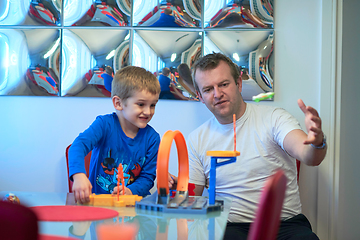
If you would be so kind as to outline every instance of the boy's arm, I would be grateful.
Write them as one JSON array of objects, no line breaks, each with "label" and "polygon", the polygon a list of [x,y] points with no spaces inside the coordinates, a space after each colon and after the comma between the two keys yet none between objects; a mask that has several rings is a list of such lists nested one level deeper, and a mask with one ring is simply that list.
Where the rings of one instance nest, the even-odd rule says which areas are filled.
[{"label": "boy's arm", "polygon": [[92,150],[97,143],[103,136],[103,122],[101,118],[97,117],[95,121],[91,125],[88,129],[87,129],[76,138],[72,144],[69,150],[69,177],[73,182],[72,192],[73,190],[75,201],[80,203],[84,203],[89,201],[89,195],[91,194],[92,186],[89,180],[86,175],[85,162],[84,160],[86,155]]},{"label": "boy's arm", "polygon": [[90,201],[89,195],[91,194],[92,186],[89,180],[85,174],[83,173],[78,173],[73,175],[74,183],[72,187],[72,190],[74,194],[75,200],[75,202],[80,203],[82,204]]},{"label": "boy's arm", "polygon": [[149,191],[153,186],[154,184],[154,180],[156,176],[157,159],[157,155],[160,142],[160,137],[156,132],[156,137],[153,137],[153,139],[149,139],[150,143],[147,149],[146,157],[145,162],[139,176],[132,184],[127,186],[132,192],[135,195],[144,196],[148,195]]},{"label": "boy's arm", "polygon": [[82,173],[86,174],[85,164],[84,160],[86,155],[93,149],[103,136],[104,132],[104,123],[101,117],[97,117],[95,121],[90,125],[90,127],[83,132],[79,134],[79,135],[74,141],[69,149],[69,177],[73,182],[73,175],[77,173]]}]

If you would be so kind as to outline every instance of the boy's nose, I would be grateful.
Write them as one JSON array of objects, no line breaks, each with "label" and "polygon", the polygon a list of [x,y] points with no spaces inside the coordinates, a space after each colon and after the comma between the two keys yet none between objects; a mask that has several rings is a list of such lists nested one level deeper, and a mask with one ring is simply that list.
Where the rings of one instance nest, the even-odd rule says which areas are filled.
[{"label": "boy's nose", "polygon": [[146,115],[150,115],[151,111],[151,108],[149,107],[145,107],[143,111],[144,114]]}]

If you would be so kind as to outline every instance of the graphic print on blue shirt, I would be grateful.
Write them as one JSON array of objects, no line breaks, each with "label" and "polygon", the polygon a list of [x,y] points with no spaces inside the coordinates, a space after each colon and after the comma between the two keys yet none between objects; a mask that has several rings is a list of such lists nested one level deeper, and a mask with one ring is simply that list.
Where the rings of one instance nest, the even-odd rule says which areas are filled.
[{"label": "graphic print on blue shirt", "polygon": [[114,188],[117,184],[118,167],[120,163],[123,165],[125,186],[127,186],[134,182],[139,176],[143,165],[145,161],[145,158],[139,159],[138,161],[134,161],[131,159],[127,159],[123,157],[121,159],[117,158],[115,159],[111,157],[111,148],[107,154],[107,155],[101,163],[102,168],[104,172],[97,175],[96,180],[96,184],[102,188],[105,192],[112,193]]}]

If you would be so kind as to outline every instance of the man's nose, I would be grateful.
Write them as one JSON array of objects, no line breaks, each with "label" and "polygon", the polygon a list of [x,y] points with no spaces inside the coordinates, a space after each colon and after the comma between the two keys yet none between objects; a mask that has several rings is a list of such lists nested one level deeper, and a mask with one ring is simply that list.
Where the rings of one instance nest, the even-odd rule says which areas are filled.
[{"label": "man's nose", "polygon": [[214,90],[214,97],[217,98],[221,98],[222,94],[221,88],[220,90],[218,87],[215,87]]}]

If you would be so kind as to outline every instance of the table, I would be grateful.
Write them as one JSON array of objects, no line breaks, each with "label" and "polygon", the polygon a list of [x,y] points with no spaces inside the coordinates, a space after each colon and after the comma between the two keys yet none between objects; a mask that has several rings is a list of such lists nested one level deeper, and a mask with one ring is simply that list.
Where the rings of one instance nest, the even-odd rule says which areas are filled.
[{"label": "table", "polygon": [[[138,224],[139,230],[136,239],[175,239],[177,235],[177,239],[222,239],[225,231],[230,205],[230,201],[224,198],[224,207],[223,211],[219,212],[204,214],[166,214],[158,212],[144,212],[137,210],[133,207],[114,207],[110,208],[119,212],[119,216],[111,219],[96,221],[62,222],[53,222],[39,221],[39,233],[46,234],[64,236],[77,237],[81,239],[97,239],[96,234],[96,228],[99,224],[120,222],[129,223],[134,223]],[[76,205],[74,201],[74,197],[72,193],[25,192],[15,191],[13,192],[20,200],[21,204],[29,207],[36,206],[63,205]],[[1,191],[0,194],[1,199],[10,191]]]}]

